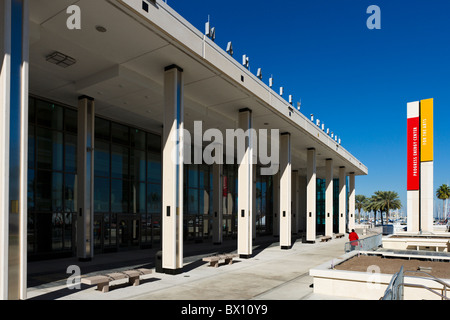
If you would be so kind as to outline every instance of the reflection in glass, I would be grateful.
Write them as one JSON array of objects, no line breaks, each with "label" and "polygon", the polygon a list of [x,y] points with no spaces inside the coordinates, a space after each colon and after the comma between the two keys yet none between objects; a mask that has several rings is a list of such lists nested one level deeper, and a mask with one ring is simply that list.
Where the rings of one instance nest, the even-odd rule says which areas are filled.
[{"label": "reflection in glass", "polygon": [[110,211],[110,206],[109,208],[110,200],[110,179],[106,178],[95,177],[94,180],[94,212],[103,212],[105,213]]},{"label": "reflection in glass", "polygon": [[77,135],[67,134],[65,136],[65,161],[64,159],[65,165],[65,171],[68,172],[76,172],[77,170]]},{"label": "reflection in glass", "polygon": [[128,181],[123,180],[111,179],[111,211],[117,213],[128,213],[128,200],[129,195],[128,193],[129,189],[129,185]]},{"label": "reflection in glass", "polygon": [[45,171],[39,170],[37,174],[36,185],[36,206],[37,210],[42,211],[52,212],[56,211],[61,212],[62,210],[63,180],[63,176],[62,173],[53,172],[49,171]]},{"label": "reflection in glass", "polygon": [[109,177],[110,175],[110,157],[109,144],[96,139],[95,142],[94,166],[94,175],[96,176]]},{"label": "reflection in glass", "polygon": [[111,160],[112,176],[113,178],[126,179],[128,179],[128,164],[129,150],[128,148],[116,145],[112,145],[112,153]]},{"label": "reflection in glass", "polygon": [[145,152],[143,151],[133,149],[131,155],[131,167],[130,169],[131,179],[141,181],[145,181],[146,175],[146,165]]},{"label": "reflection in glass", "polygon": [[38,168],[62,171],[63,169],[63,134],[60,132],[52,131],[42,128],[37,128],[36,132],[37,136],[37,164]]},{"label": "reflection in glass", "polygon": [[77,190],[77,182],[76,175],[72,174],[65,174],[64,193],[64,207],[65,205],[64,211],[67,212],[76,212],[77,210],[76,194]]},{"label": "reflection in glass", "polygon": [[139,182],[133,182],[132,185],[131,195],[132,195],[131,201],[132,205],[132,212],[135,213],[142,213],[146,211],[145,209],[146,195],[146,187],[145,183]]}]

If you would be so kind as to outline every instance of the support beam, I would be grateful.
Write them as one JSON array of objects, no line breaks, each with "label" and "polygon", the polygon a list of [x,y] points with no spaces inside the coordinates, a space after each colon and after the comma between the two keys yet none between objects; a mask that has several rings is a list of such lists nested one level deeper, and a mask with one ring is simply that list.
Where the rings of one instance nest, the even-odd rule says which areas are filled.
[{"label": "support beam", "polygon": [[333,233],[333,159],[326,159],[325,188],[326,188],[325,193],[325,236],[329,236],[332,237]]},{"label": "support beam", "polygon": [[94,215],[93,211],[94,205],[94,154],[95,120],[95,104],[92,98],[85,96],[80,96],[78,102],[78,113],[77,170],[77,176],[78,180],[77,193],[78,212],[77,217],[77,256],[80,261],[88,261],[92,259],[94,255],[94,243],[93,238]]},{"label": "support beam", "polygon": [[292,233],[297,235],[299,228],[299,177],[298,170],[293,170],[292,173],[292,200],[291,198],[292,204],[292,219],[291,223],[292,227]]},{"label": "support beam", "polygon": [[291,178],[292,173],[291,164],[291,135],[288,133],[282,133],[280,137],[280,243],[281,249],[291,249],[291,212],[292,182]]},{"label": "support beam", "polygon": [[252,254],[252,230],[253,198],[253,163],[253,139],[257,139],[253,135],[253,124],[252,113],[250,109],[242,109],[239,113],[239,128],[249,135],[244,144],[245,151],[240,156],[238,151],[238,157],[243,157],[237,160],[239,164],[238,171],[238,253],[241,258],[249,258]]},{"label": "support beam", "polygon": [[315,243],[316,239],[316,183],[316,151],[313,147],[307,150],[307,214],[306,237],[306,241]]},{"label": "support beam", "polygon": [[27,189],[28,115],[29,41],[29,7],[28,0],[0,0],[0,160],[0,300],[7,300],[26,299],[27,277]]},{"label": "support beam", "polygon": [[339,220],[338,218],[339,224],[339,233],[345,233],[346,231],[346,212],[347,202],[346,181],[346,176],[345,167],[340,166],[339,171]]},{"label": "support beam", "polygon": [[[221,244],[223,239],[223,233],[222,229],[223,223],[223,163],[215,163],[212,165],[213,177],[213,197],[213,208],[212,235],[214,244]],[[223,154],[223,145],[216,145],[216,152],[219,152],[219,154]]]},{"label": "support beam", "polygon": [[355,228],[355,191],[355,173],[351,172],[349,176],[349,203],[348,208],[349,206],[348,219],[348,227],[349,231],[350,231]]},{"label": "support beam", "polygon": [[164,83],[164,117],[163,140],[163,161],[162,170],[163,174],[162,199],[163,212],[162,249],[162,266],[164,273],[173,274],[177,274],[182,272],[183,264],[183,183],[184,141],[183,133],[184,125],[184,95],[183,70],[174,64],[165,68]]},{"label": "support beam", "polygon": [[298,230],[304,235],[305,235],[306,227],[307,211],[306,206],[307,202],[306,200],[307,190],[306,192],[307,185],[306,180],[306,176],[299,175],[299,221]]},{"label": "support beam", "polygon": [[280,208],[280,175],[279,171],[274,175],[273,176],[273,234],[274,238],[279,236],[280,224],[280,216],[279,212]]}]

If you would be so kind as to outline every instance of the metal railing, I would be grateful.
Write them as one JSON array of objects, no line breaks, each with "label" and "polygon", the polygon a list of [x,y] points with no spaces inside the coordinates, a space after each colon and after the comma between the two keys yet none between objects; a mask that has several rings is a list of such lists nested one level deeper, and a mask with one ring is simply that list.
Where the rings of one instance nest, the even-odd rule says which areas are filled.
[{"label": "metal railing", "polygon": [[[404,300],[404,287],[411,287],[424,289],[429,291],[441,297],[441,300],[450,300],[447,296],[447,291],[450,290],[450,285],[444,281],[431,275],[431,274],[421,271],[404,271],[402,266],[399,272],[398,272],[392,277],[391,281],[386,290],[384,296],[379,300]],[[404,282],[404,273],[423,273],[427,275],[427,277],[422,277],[412,276],[408,277],[409,279],[413,278],[431,280],[436,282],[442,285],[443,287],[440,293],[433,289],[427,286],[419,284],[409,283]]]},{"label": "metal railing", "polygon": [[386,290],[384,296],[379,300],[403,300],[404,296],[403,290],[404,278],[403,265],[398,272],[394,274]]},{"label": "metal railing", "polygon": [[369,251],[374,250],[381,246],[382,246],[382,234],[379,234],[365,238],[348,242],[345,245],[345,252],[356,251],[354,250],[361,251]]}]

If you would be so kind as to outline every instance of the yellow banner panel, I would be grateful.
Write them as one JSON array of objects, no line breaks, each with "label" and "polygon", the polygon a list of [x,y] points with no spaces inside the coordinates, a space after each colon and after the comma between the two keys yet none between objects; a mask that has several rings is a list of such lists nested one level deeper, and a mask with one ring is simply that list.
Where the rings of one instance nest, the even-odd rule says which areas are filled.
[{"label": "yellow banner panel", "polygon": [[420,152],[421,156],[421,161],[433,161],[433,99],[421,100],[420,107],[421,134],[421,148]]}]

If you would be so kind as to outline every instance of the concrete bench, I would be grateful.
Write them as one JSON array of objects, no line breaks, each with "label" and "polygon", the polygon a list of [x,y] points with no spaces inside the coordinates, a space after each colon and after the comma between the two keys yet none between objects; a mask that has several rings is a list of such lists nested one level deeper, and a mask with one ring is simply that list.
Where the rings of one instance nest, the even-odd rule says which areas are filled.
[{"label": "concrete bench", "polygon": [[321,242],[324,242],[332,240],[332,237],[330,236],[323,236],[320,238]]},{"label": "concrete bench", "polygon": [[110,286],[128,283],[136,286],[140,284],[140,280],[147,278],[148,275],[152,273],[152,270],[148,269],[141,268],[139,269],[134,269],[121,272],[115,272],[104,275],[97,275],[89,277],[81,278],[81,282],[88,285],[97,285],[97,290],[104,292],[108,292]]},{"label": "concrete bench", "polygon": [[216,255],[205,257],[202,260],[210,263],[210,266],[217,267],[218,267],[219,261],[224,260],[226,264],[232,264],[232,262],[233,258],[238,257],[238,254],[218,254],[220,255]]},{"label": "concrete bench", "polygon": [[344,237],[344,234],[343,233],[339,233],[335,235],[336,238],[340,238]]},{"label": "concrete bench", "polygon": [[448,252],[449,245],[448,243],[438,242],[433,243],[431,242],[408,242],[407,245],[410,246],[415,246],[417,251],[421,247],[425,247],[434,248],[437,253],[439,250],[439,248],[443,248],[444,250],[442,251],[446,251]]}]

